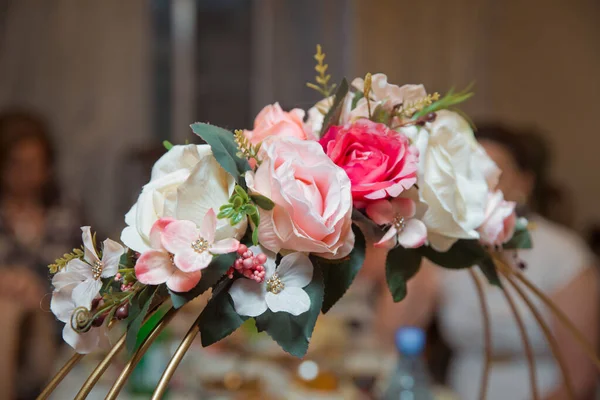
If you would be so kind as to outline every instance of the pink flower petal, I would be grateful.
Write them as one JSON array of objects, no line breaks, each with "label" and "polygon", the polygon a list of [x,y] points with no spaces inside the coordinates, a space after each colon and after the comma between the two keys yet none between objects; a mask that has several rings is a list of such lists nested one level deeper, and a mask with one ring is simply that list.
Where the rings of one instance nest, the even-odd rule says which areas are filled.
[{"label": "pink flower petal", "polygon": [[178,292],[187,292],[193,289],[197,285],[201,278],[202,274],[200,270],[188,273],[183,272],[176,269],[173,274],[166,282],[167,286],[172,290]]},{"label": "pink flower petal", "polygon": [[166,282],[172,276],[176,269],[171,260],[169,254],[164,251],[155,250],[151,250],[142,254],[135,265],[135,273],[138,280],[142,283],[150,285],[157,285]]},{"label": "pink flower petal", "polygon": [[385,234],[380,241],[374,244],[374,247],[386,248],[390,248],[394,247],[396,243],[396,238],[397,232],[396,227],[392,226],[390,228]]},{"label": "pink flower petal", "polygon": [[191,245],[200,237],[198,230],[193,222],[185,220],[180,220],[169,223],[165,228],[161,237],[162,246],[169,252],[175,254],[191,249]]},{"label": "pink flower petal", "polygon": [[367,206],[366,210],[367,216],[377,224],[379,225],[390,224],[393,220],[395,216],[394,209],[390,201],[386,200],[379,200],[371,203]]},{"label": "pink flower petal", "polygon": [[168,225],[176,220],[174,218],[164,217],[166,218],[161,218],[154,223],[150,232],[149,236],[151,247],[157,250],[163,248],[161,241],[161,236],[165,229]]},{"label": "pink flower petal", "polygon": [[191,272],[198,271],[205,268],[209,265],[212,260],[212,255],[207,251],[201,252],[203,253],[198,253],[192,249],[190,244],[189,248],[178,253],[174,257],[174,262],[177,268],[184,272]]},{"label": "pink flower petal", "polygon": [[234,252],[238,250],[240,244],[238,240],[234,239],[226,239],[215,242],[210,248],[210,252],[213,254],[225,254]]},{"label": "pink flower petal", "polygon": [[391,200],[392,205],[394,210],[394,215],[401,216],[407,218],[411,218],[415,215],[416,211],[416,202],[408,198],[396,198]]},{"label": "pink flower petal", "polygon": [[406,248],[416,248],[421,246],[426,243],[427,237],[427,229],[424,223],[417,219],[411,219],[406,221],[404,229],[397,235],[398,243],[402,246]]},{"label": "pink flower petal", "polygon": [[203,219],[202,224],[199,231],[200,236],[206,240],[210,243],[214,242],[215,233],[217,224],[217,219],[214,210],[210,208]]}]

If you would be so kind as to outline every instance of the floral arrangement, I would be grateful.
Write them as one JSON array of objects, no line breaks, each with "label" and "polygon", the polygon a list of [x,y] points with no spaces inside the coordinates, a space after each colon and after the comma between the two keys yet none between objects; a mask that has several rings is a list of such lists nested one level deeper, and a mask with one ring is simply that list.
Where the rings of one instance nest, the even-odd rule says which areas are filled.
[{"label": "floral arrangement", "polygon": [[253,129],[233,132],[204,123],[191,124],[192,131],[207,143],[202,145],[165,145],[167,152],[154,164],[150,181],[143,187],[137,201],[125,217],[126,227],[121,234],[122,245],[108,238],[99,244],[89,227],[82,227],[83,246],[50,265],[54,290],[50,309],[64,325],[63,339],[79,353],[89,353],[107,341],[107,328],[117,320],[127,326],[126,346],[134,352],[146,338],[142,326],[161,320],[147,315],[178,308],[210,289],[212,295],[197,323],[205,347],[227,337],[248,319],[254,319],[257,330],[267,332],[286,352],[301,357],[306,353],[316,320],[343,296],[364,263],[366,236],[374,245],[389,248],[385,269],[388,285],[395,302],[406,296],[406,282],[417,273],[424,257],[443,268],[479,268],[491,284],[500,285],[496,261],[503,250],[531,247],[526,221],[515,218],[515,204],[504,200],[496,186],[500,172],[475,139],[470,122],[455,107],[472,95],[467,92],[429,95],[422,85],[395,86],[381,73],[331,85],[324,54],[317,48],[316,82],[307,84],[325,97],[306,112],[297,108],[286,113],[277,103],[265,107],[255,119]]}]

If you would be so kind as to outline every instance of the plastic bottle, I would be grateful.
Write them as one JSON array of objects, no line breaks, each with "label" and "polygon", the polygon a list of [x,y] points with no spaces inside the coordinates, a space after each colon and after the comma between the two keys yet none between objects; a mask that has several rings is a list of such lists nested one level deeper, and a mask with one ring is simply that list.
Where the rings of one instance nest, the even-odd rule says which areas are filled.
[{"label": "plastic bottle", "polygon": [[405,327],[399,329],[396,333],[396,344],[400,357],[397,367],[389,379],[381,400],[433,400],[430,381],[426,368],[421,356],[425,345],[425,334],[422,329],[413,327]]}]

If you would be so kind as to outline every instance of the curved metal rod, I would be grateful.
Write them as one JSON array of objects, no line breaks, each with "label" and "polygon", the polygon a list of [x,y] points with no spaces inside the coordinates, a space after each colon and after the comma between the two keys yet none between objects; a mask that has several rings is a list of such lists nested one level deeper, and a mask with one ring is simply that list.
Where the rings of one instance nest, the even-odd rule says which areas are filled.
[{"label": "curved metal rod", "polygon": [[521,282],[530,290],[551,310],[554,315],[571,333],[580,345],[590,360],[595,364],[596,368],[600,371],[600,360],[596,354],[596,349],[562,311],[538,288],[532,283],[519,271],[515,270],[508,265],[505,261],[495,257],[495,258],[505,271],[516,278]]},{"label": "curved metal rod", "polygon": [[80,390],[77,394],[74,400],[82,400],[86,398],[100,378],[109,366],[111,363],[113,358],[117,355],[124,345],[126,341],[126,334],[123,334],[116,344],[112,347],[110,351],[94,370],[82,386]]},{"label": "curved metal rod", "polygon": [[479,399],[484,400],[488,397],[487,396],[492,355],[492,340],[490,318],[488,306],[482,284],[480,279],[472,268],[469,271],[473,280],[474,281],[480,302],[483,319],[484,327],[485,355],[484,367],[482,377]]},{"label": "curved metal rod", "polygon": [[178,309],[171,308],[154,328],[149,335],[144,341],[125,366],[105,398],[107,400],[115,400],[118,395],[125,384],[128,378],[141,358],[149,348],[162,331],[169,323],[172,318],[177,313]]},{"label": "curved metal rod", "polygon": [[508,303],[515,318],[521,337],[523,343],[528,365],[531,389],[533,400],[539,400],[539,391],[537,386],[536,371],[536,364],[531,344],[528,337],[526,328],[521,316],[512,297],[506,288],[502,288],[502,291]]},{"label": "curved metal rod", "polygon": [[506,268],[502,268],[503,274],[508,281],[527,305],[543,332],[547,340],[552,352],[561,371],[566,390],[571,400],[575,400],[574,390],[568,369],[567,369],[558,344],[551,331],[541,315],[527,295],[519,286],[509,272],[507,273]]},{"label": "curved metal rod", "polygon": [[44,400],[48,398],[60,383],[66,376],[85,355],[83,354],[75,353],[63,366],[51,380],[37,398],[37,400]]},{"label": "curved metal rod", "polygon": [[189,329],[173,356],[167,365],[162,375],[152,396],[151,400],[158,400],[162,398],[168,387],[168,385],[178,366],[196,337],[200,330],[199,326],[200,314]]}]

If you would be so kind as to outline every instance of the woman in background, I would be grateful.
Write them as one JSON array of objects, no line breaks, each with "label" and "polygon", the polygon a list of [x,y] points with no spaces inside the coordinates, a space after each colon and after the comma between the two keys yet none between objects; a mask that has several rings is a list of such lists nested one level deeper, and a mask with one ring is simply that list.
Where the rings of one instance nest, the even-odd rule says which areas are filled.
[{"label": "woman in background", "polygon": [[[519,202],[519,209],[535,226],[531,233],[534,248],[518,253],[527,266],[523,274],[554,301],[592,343],[596,344],[598,336],[599,294],[597,271],[593,266],[594,261],[583,241],[572,232],[539,215],[529,207],[544,201],[547,158],[537,145],[541,140],[530,134],[518,134],[497,125],[479,128],[478,138],[490,156],[503,171],[499,185],[507,200]],[[402,325],[428,325],[437,309],[442,335],[453,351],[454,357],[449,370],[449,383],[462,400],[478,399],[484,359],[483,323],[476,289],[468,271],[452,271],[425,264],[419,273],[409,282],[407,298],[399,304],[392,303],[390,295],[380,296],[378,319],[381,334],[390,340],[396,328]],[[505,297],[499,288],[485,285],[485,294],[491,316],[493,356],[487,400],[531,399],[528,367],[518,328]],[[513,290],[509,290],[515,300],[524,320],[529,338],[535,354],[538,386],[543,400],[560,400],[569,398],[561,376],[542,332],[524,304]],[[559,345],[575,388],[577,399],[591,398],[597,378],[596,371],[572,336],[539,300],[535,304],[551,327]],[[378,266],[370,269],[383,271],[381,264],[385,259],[385,251],[371,250],[367,266]]]},{"label": "woman in background", "polygon": [[4,316],[0,334],[0,393],[7,398],[27,399],[35,397],[47,378],[52,364],[57,335],[56,325],[48,309],[50,292],[48,266],[58,254],[63,254],[77,245],[80,234],[78,214],[61,197],[55,181],[55,155],[46,123],[39,117],[26,111],[8,111],[0,114],[0,274],[0,315]]}]

